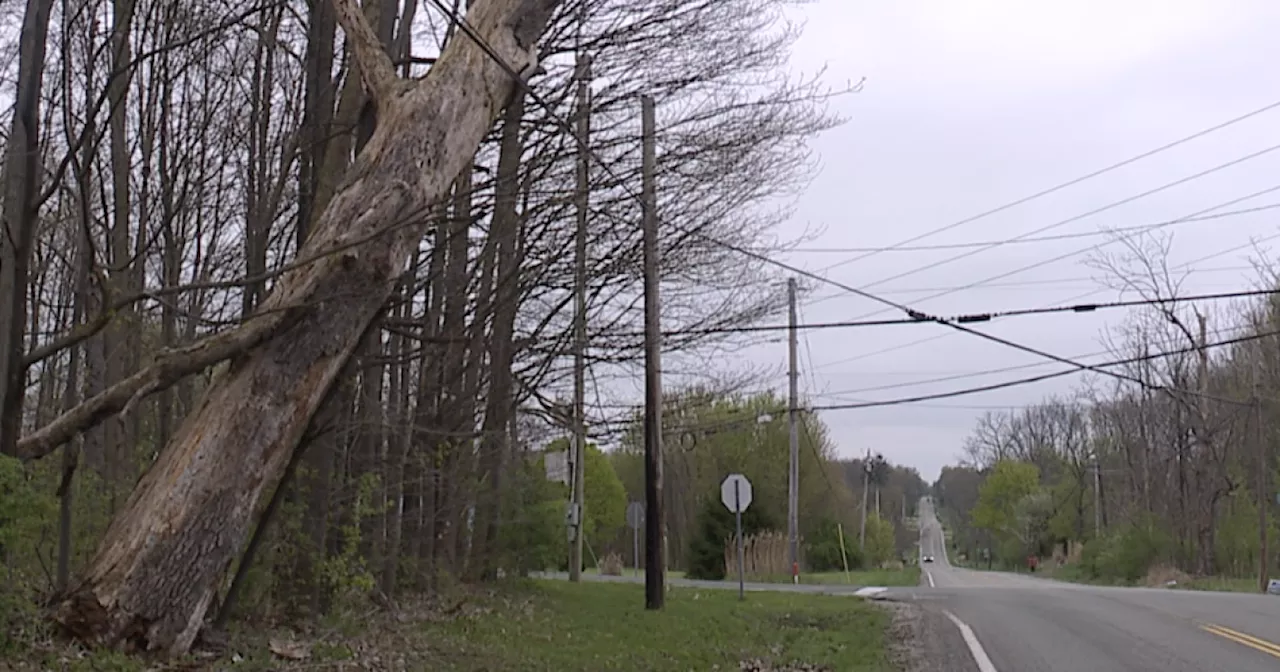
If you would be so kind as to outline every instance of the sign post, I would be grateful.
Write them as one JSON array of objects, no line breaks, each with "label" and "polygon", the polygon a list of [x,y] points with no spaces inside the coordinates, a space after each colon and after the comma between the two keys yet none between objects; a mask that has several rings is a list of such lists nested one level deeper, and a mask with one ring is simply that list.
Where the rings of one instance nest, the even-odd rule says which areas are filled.
[{"label": "sign post", "polygon": [[739,600],[745,600],[744,557],[744,543],[741,518],[741,514],[750,504],[752,500],[752,489],[749,480],[741,474],[729,474],[722,483],[721,490],[722,501],[726,507],[735,514],[739,586]]},{"label": "sign post", "polygon": [[626,512],[627,525],[633,529],[633,566],[637,574],[639,574],[639,529],[643,526],[645,515],[643,503],[637,501],[629,502]]}]

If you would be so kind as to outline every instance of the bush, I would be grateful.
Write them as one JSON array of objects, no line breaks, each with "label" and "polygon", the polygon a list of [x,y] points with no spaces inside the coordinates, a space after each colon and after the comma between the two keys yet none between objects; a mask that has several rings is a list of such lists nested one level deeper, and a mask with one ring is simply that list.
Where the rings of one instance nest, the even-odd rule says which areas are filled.
[{"label": "bush", "polygon": [[1137,581],[1146,575],[1150,567],[1166,555],[1171,545],[1171,539],[1167,533],[1151,521],[1137,521],[1113,533],[1090,541],[1084,547],[1081,558],[1082,569],[1093,579],[1114,580],[1129,582]]},{"label": "bush", "polygon": [[[822,518],[805,542],[805,559],[808,570],[815,572],[838,571],[844,570],[844,559],[841,552],[841,542],[838,522],[830,518]],[[847,537],[844,541],[844,551],[847,556],[850,569],[861,569],[863,565],[863,558],[855,539],[851,541]]]},{"label": "bush", "polygon": [[[690,542],[688,578],[720,581],[725,578],[724,553],[724,542],[735,534],[735,516],[727,510],[718,497],[704,499],[695,526],[695,530]],[[747,537],[773,527],[772,522],[764,512],[763,507],[751,507],[742,514],[743,535]]]}]

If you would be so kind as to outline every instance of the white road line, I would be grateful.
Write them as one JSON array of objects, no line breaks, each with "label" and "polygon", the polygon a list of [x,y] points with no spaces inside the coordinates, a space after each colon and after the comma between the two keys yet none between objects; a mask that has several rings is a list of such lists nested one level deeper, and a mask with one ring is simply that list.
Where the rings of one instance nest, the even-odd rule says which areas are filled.
[{"label": "white road line", "polygon": [[928,583],[931,588],[935,587],[935,583],[931,573],[926,570],[925,569],[925,573]]},{"label": "white road line", "polygon": [[943,613],[956,625],[968,647],[980,672],[997,672],[971,628],[952,613],[944,610]]}]

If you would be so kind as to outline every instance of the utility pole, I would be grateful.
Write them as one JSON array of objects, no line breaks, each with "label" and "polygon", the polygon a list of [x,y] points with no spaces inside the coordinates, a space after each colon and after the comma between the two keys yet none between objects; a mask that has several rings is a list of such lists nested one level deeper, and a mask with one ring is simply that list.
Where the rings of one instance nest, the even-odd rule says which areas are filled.
[{"label": "utility pole", "polygon": [[574,366],[573,427],[573,505],[572,521],[573,537],[570,553],[570,581],[577,582],[581,580],[583,557],[585,510],[585,459],[586,449],[585,404],[585,353],[587,345],[586,316],[586,277],[587,233],[589,198],[589,173],[590,57],[580,52],[577,59],[575,78],[577,82],[577,146],[575,263]]},{"label": "utility pole", "polygon": [[798,583],[798,484],[799,456],[798,406],[797,325],[797,298],[796,279],[788,278],[789,319],[789,409],[788,413],[789,435],[788,508],[788,528],[789,550],[793,579],[793,583]]},{"label": "utility pole", "polygon": [[865,539],[868,497],[871,469],[871,461],[870,452],[868,449],[863,467],[864,471],[864,485],[861,510],[860,537],[860,550],[865,552]]},{"label": "utility pole", "polygon": [[1101,479],[1100,456],[1095,453],[1093,463],[1094,480],[1095,528],[1095,537],[1100,538],[1102,534],[1102,511],[1101,488]]},{"label": "utility pole", "polygon": [[642,95],[642,139],[643,151],[642,174],[645,358],[645,407],[644,422],[646,515],[645,520],[646,556],[645,579],[645,609],[662,609],[665,601],[665,521],[663,509],[663,470],[661,424],[662,397],[660,353],[661,349],[657,205],[655,178],[656,168],[655,113],[653,97]]},{"label": "utility pole", "polygon": [[1262,409],[1257,370],[1255,366],[1252,377],[1252,400],[1256,448],[1259,460],[1258,477],[1258,504],[1260,551],[1259,568],[1259,579],[1260,591],[1266,593],[1269,584],[1268,523],[1268,509],[1270,498],[1268,491],[1268,473],[1270,462],[1264,435]]}]

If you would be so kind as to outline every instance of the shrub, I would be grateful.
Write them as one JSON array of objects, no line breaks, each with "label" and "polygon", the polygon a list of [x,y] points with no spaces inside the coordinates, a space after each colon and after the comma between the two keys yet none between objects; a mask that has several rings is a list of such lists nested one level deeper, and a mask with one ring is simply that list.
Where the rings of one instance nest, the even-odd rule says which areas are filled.
[{"label": "shrub", "polygon": [[[726,509],[717,496],[704,500],[697,518],[689,549],[689,564],[687,575],[690,579],[721,580],[725,578],[724,554],[724,542],[735,534],[735,516]],[[747,537],[774,526],[762,507],[751,507],[742,514],[743,535]]]},{"label": "shrub", "polygon": [[1134,582],[1145,576],[1151,566],[1167,554],[1171,543],[1169,535],[1152,521],[1136,521],[1111,534],[1092,540],[1084,546],[1081,558],[1082,567],[1091,578]]},{"label": "shrub", "polygon": [[[844,569],[844,559],[841,552],[840,531],[836,520],[829,518],[822,518],[805,542],[805,559],[809,570],[814,572],[839,571]],[[856,539],[851,540],[847,538],[844,541],[844,550],[847,557],[850,569],[861,569],[863,565],[863,558]]]}]

